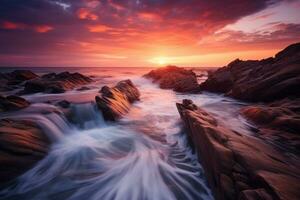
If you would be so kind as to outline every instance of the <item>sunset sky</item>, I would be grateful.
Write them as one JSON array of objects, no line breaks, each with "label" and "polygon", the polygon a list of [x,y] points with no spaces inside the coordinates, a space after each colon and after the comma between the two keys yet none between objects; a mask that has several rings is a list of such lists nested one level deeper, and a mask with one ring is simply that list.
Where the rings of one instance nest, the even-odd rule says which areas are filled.
[{"label": "sunset sky", "polygon": [[245,59],[257,59],[271,56],[281,49],[292,43],[300,41],[300,0],[294,0],[196,0],[60,0],[0,0],[0,66],[12,66],[83,67],[148,67],[170,64],[199,67],[222,66],[236,58]]}]

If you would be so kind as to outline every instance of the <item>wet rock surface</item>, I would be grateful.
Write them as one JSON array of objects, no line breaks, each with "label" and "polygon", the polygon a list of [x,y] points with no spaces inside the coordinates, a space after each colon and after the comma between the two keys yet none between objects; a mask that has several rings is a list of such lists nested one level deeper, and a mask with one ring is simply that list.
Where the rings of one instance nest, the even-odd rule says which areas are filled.
[{"label": "wet rock surface", "polygon": [[254,105],[248,106],[242,109],[241,112],[243,116],[256,125],[257,129],[257,136],[271,142],[275,144],[283,151],[294,154],[300,156],[300,99],[287,99],[289,98],[274,102],[264,105]]},{"label": "wet rock surface", "polygon": [[212,92],[224,93],[228,96],[243,100],[257,102],[257,101],[264,102],[269,102],[287,97],[296,98],[300,97],[300,42],[289,46],[277,54],[273,57],[261,60],[252,60],[244,61],[237,59],[226,66],[217,70],[213,73],[211,73],[206,81],[200,85],[200,90],[204,90]]},{"label": "wet rock surface", "polygon": [[144,77],[153,79],[153,82],[158,83],[161,89],[172,89],[177,92],[195,92],[198,88],[197,77],[195,73],[191,70],[188,70],[174,66],[168,66],[166,67],[160,68],[152,71],[145,75],[144,76]]},{"label": "wet rock surface", "polygon": [[24,90],[20,92],[22,93],[20,94],[28,94],[40,92],[51,93],[62,93],[68,90],[74,89],[76,87],[92,82],[92,79],[79,73],[75,73],[63,72],[58,74],[54,73],[50,73],[42,76],[42,77],[29,81],[28,80],[25,84]]},{"label": "wet rock surface", "polygon": [[234,131],[221,124],[211,115],[195,105],[189,100],[184,100],[183,104],[177,102],[177,107],[188,133],[189,140],[197,152],[200,161],[204,168],[209,184],[215,195],[216,199],[273,199],[287,199],[285,200],[297,199],[300,195],[300,188],[299,184],[300,178],[299,163],[299,159],[292,159],[285,155],[272,145],[267,143],[259,138]]},{"label": "wet rock surface", "polygon": [[[92,79],[79,73],[61,72],[63,73],[51,73],[40,76],[34,73],[29,70],[17,70],[7,73],[0,73],[0,91],[6,92],[11,91],[17,89],[21,89],[17,94],[21,95],[25,94],[29,94],[41,92],[48,93],[61,93],[92,82]],[[88,87],[82,87],[78,90],[86,90]]]},{"label": "wet rock surface", "polygon": [[21,97],[12,95],[8,96],[5,97],[0,95],[0,112],[11,111],[13,111],[25,108],[29,106],[30,104],[27,100]]},{"label": "wet rock surface", "polygon": [[0,91],[7,91],[12,90],[18,88],[18,85],[23,83],[25,81],[37,78],[38,76],[38,75],[28,70],[17,70],[7,73],[0,73]]},{"label": "wet rock surface", "polygon": [[124,80],[122,81],[121,81],[115,86],[111,88],[107,86],[102,87],[100,91],[101,95],[95,97],[95,100],[98,107],[102,112],[104,117],[104,119],[112,121],[114,121],[120,118],[120,117],[128,112],[130,108],[130,104],[134,102],[135,101],[139,100],[140,95],[139,91],[136,87],[131,81],[132,80]]},{"label": "wet rock surface", "polygon": [[12,180],[23,173],[30,168],[47,154],[50,143],[47,137],[43,133],[40,128],[36,126],[33,122],[24,120],[20,121],[8,119],[1,119],[0,122],[0,186]]}]

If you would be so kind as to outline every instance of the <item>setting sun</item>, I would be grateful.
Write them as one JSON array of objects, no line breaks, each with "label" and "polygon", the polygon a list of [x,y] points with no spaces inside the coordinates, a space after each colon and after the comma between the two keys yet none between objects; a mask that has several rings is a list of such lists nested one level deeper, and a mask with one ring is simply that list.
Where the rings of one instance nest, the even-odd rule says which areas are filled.
[{"label": "setting sun", "polygon": [[166,58],[162,57],[159,57],[158,60],[158,64],[161,65],[165,65],[166,63]]},{"label": "setting sun", "polygon": [[170,60],[166,57],[156,57],[154,58],[149,60],[149,62],[163,66],[164,65],[170,64],[169,61]]}]

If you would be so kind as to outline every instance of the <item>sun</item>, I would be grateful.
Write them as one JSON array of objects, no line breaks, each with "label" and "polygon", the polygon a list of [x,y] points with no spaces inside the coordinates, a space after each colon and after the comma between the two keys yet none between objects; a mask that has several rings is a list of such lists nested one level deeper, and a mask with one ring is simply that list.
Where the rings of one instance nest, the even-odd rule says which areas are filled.
[{"label": "sun", "polygon": [[164,57],[160,56],[162,57],[155,57],[149,60],[148,61],[150,62],[158,65],[161,66],[169,64],[170,60],[168,57]]},{"label": "sun", "polygon": [[164,57],[159,57],[157,61],[158,64],[161,65],[165,65],[167,61],[166,60]]}]

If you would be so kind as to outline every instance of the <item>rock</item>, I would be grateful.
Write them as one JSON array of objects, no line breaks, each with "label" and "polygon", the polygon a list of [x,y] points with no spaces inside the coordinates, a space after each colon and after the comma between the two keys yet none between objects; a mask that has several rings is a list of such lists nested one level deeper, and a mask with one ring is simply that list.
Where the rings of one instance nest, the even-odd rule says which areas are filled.
[{"label": "rock", "polygon": [[25,108],[29,106],[31,104],[28,101],[21,97],[12,95],[5,97],[4,97],[0,95],[0,112],[3,111],[13,111]]},{"label": "rock", "polygon": [[208,79],[199,86],[200,90],[205,90],[213,92],[224,93],[228,96],[243,100],[256,102],[258,101],[269,102],[287,97],[292,98],[296,98],[300,97],[300,42],[289,46],[285,49],[277,54],[276,54],[275,58],[269,58],[261,60],[254,60],[242,61],[238,59],[232,62],[226,66],[217,70],[213,73],[209,74]]},{"label": "rock", "polygon": [[34,73],[28,70],[17,70],[7,73],[0,73],[0,91],[7,91],[12,90],[17,88],[17,85],[22,83],[25,81],[37,78],[39,76]]},{"label": "rock", "polygon": [[26,83],[23,91],[21,91],[21,94],[27,94],[40,92],[51,93],[62,93],[68,90],[74,89],[76,87],[92,82],[92,79],[79,73],[75,73],[63,72],[58,74],[54,73],[46,74],[42,76],[43,77],[31,81],[27,81]]},{"label": "rock", "polygon": [[197,90],[198,88],[197,77],[195,73],[191,70],[188,70],[174,66],[166,66],[168,67],[161,68],[154,70],[150,71],[148,74],[144,75],[144,77],[153,79],[153,81],[159,84],[160,88],[165,89],[172,89],[177,92],[193,92]]},{"label": "rock", "polygon": [[7,119],[0,119],[0,144],[1,148],[0,155],[0,185],[4,184],[12,180],[23,173],[30,168],[47,154],[50,143],[47,137],[43,133],[40,128],[36,126],[33,122],[27,121],[19,121]]},{"label": "rock", "polygon": [[122,81],[121,81],[115,86],[111,88],[107,86],[102,87],[100,91],[101,92],[101,96],[96,96],[95,99],[96,103],[98,107],[102,112],[105,120],[115,121],[128,112],[130,107],[130,104],[134,102],[135,101],[139,100],[140,94],[138,90],[130,80],[124,80]]},{"label": "rock", "polygon": [[282,99],[284,100],[277,101],[264,105],[254,105],[248,106],[240,110],[243,116],[256,125],[258,132],[258,136],[266,140],[271,141],[281,147],[281,150],[298,155],[300,155],[300,117],[300,99]]},{"label": "rock", "polygon": [[[274,146],[261,139],[245,134],[234,131],[219,123],[211,115],[200,108],[196,108],[192,101],[185,100],[184,103],[177,103],[177,108],[187,130],[188,138],[192,145],[195,149],[199,158],[199,162],[201,162],[210,186],[217,200],[230,199],[297,199],[300,195],[300,188],[299,184],[300,178],[299,166],[300,167],[299,159],[293,159],[285,155]],[[193,109],[189,109],[192,105]]]},{"label": "rock", "polygon": [[241,193],[240,198],[239,196],[239,200],[273,200],[273,198],[267,193],[265,189],[256,189],[254,190],[246,190],[242,192]]},{"label": "rock", "polygon": [[70,102],[66,100],[62,100],[62,101],[57,102],[57,105],[63,108],[69,108],[71,104]]},{"label": "rock", "polygon": [[30,80],[38,77],[39,76],[29,70],[17,70],[7,73],[0,73],[0,78],[2,79],[6,79],[9,83],[10,84],[19,83],[23,81]]}]

